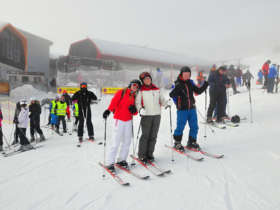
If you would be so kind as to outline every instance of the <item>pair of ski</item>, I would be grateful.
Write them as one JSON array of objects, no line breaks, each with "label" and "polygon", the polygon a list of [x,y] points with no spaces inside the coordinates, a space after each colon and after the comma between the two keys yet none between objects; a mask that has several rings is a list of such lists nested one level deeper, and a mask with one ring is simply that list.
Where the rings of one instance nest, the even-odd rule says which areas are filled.
[{"label": "pair of ski", "polygon": [[[136,156],[131,155],[131,158],[138,162],[141,165],[146,169],[152,173],[157,176],[164,176],[162,175],[171,173],[171,170],[166,170],[161,168],[156,164],[154,162],[148,161],[148,164],[143,163],[142,161],[135,157]],[[131,184],[128,182],[123,181],[123,179],[115,173],[114,173],[105,166],[104,165],[103,163],[99,162],[99,165],[107,172],[112,176],[114,180],[118,182],[120,185],[124,186],[128,186]],[[115,167],[137,178],[142,180],[146,180],[149,179],[150,176],[147,175],[143,176],[139,174],[134,172],[133,170],[129,169],[123,167],[118,164],[115,164]]]},{"label": "pair of ski", "polygon": [[35,144],[37,145],[31,145],[34,147],[28,150],[21,150],[19,149],[8,153],[4,152],[2,152],[2,155],[5,157],[9,157],[14,155],[19,154],[33,150],[35,150],[41,147],[43,147],[43,145],[39,145]]},{"label": "pair of ski", "polygon": [[[203,155],[214,158],[219,159],[224,157],[224,155],[222,154],[216,154],[205,151],[201,149],[197,149],[191,148],[184,146],[185,150],[187,150],[200,153]],[[191,159],[197,161],[201,161],[205,159],[202,157],[195,157],[185,151],[181,151],[174,148],[173,146],[166,145],[164,146],[174,151]]]}]

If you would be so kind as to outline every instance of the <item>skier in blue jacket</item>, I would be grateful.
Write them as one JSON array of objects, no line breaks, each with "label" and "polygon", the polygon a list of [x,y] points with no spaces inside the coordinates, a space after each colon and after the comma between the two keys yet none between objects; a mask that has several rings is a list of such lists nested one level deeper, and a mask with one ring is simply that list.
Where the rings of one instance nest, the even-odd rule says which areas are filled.
[{"label": "skier in blue jacket", "polygon": [[269,69],[268,75],[267,78],[267,92],[269,93],[273,93],[273,91],[275,83],[275,79],[277,76],[277,71],[276,64],[273,64]]},{"label": "skier in blue jacket", "polygon": [[193,94],[193,92],[200,94],[205,91],[208,86],[208,82],[204,81],[201,87],[197,87],[194,82],[194,81],[190,79],[191,75],[191,71],[189,67],[185,65],[181,70],[177,80],[175,82],[175,87],[169,94],[175,103],[177,108],[177,126],[174,132],[173,136],[175,141],[174,144],[174,148],[181,151],[184,151],[184,148],[181,143],[184,129],[187,122],[188,122],[190,127],[189,136],[188,140],[187,147],[192,148],[199,149],[199,145],[197,143],[198,124],[197,119],[197,114],[195,104],[195,100]]}]

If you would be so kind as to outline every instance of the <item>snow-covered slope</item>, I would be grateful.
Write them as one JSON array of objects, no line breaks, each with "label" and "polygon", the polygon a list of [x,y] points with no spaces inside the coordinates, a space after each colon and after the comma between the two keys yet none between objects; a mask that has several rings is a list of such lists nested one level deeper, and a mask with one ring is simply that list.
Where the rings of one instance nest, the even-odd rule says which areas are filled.
[{"label": "snow-covered slope", "polygon": [[[204,138],[204,125],[200,124],[199,137],[200,146],[211,152],[223,153],[225,157],[219,160],[206,157],[203,162],[196,162],[174,153],[175,162],[171,162],[171,153],[163,144],[170,144],[170,133],[169,112],[164,109],[155,154],[156,160],[161,167],[172,170],[172,174],[161,177],[155,177],[139,165],[135,169],[138,173],[151,175],[150,180],[142,181],[123,173],[119,174],[132,185],[128,187],[123,187],[118,184],[110,177],[102,178],[103,171],[97,162],[103,161],[103,145],[96,144],[104,139],[104,122],[102,118],[102,113],[108,105],[111,97],[104,97],[99,104],[92,106],[94,124],[97,142],[93,143],[87,142],[80,148],[76,147],[77,138],[74,134],[61,137],[44,128],[44,132],[48,138],[41,148],[6,158],[0,156],[0,209],[11,210],[44,209],[49,210],[76,209],[129,210],[149,210],[166,209],[183,210],[187,209],[212,210],[265,210],[275,210],[280,209],[280,185],[279,181],[280,173],[279,108],[280,94],[266,94],[260,89],[255,87],[252,91],[253,115],[253,123],[250,123],[250,111],[248,93],[245,89],[241,89],[242,93],[230,97],[230,115],[237,114],[241,116],[247,116],[249,120],[243,122],[236,128],[229,127],[225,130],[216,129],[214,134],[207,127],[207,138]],[[204,105],[205,95],[197,96],[197,106],[200,112],[204,113]],[[13,127],[4,123],[3,132],[8,139]],[[107,139],[110,145],[112,115],[108,120]],[[134,120],[135,143],[140,118],[136,116]],[[173,131],[176,123],[176,109],[172,106]],[[188,129],[186,126],[183,144],[185,143],[188,135]],[[45,122],[46,115],[42,114],[42,122]]]}]

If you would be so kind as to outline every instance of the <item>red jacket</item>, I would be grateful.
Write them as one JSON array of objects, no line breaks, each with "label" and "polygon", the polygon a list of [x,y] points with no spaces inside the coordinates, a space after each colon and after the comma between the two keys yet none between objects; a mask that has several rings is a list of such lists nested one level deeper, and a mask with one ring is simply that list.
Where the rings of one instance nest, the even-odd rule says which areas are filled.
[{"label": "red jacket", "polygon": [[[110,104],[108,108],[110,111],[114,113],[114,119],[116,119],[124,121],[128,121],[132,119],[132,115],[129,110],[129,106],[131,105],[135,105],[135,93],[132,93],[130,89],[128,88],[129,89],[124,89],[120,90],[116,93],[112,99]],[[124,94],[122,95],[123,90],[126,90]],[[137,115],[137,111],[136,113],[133,115]]]},{"label": "red jacket", "polygon": [[264,75],[268,75],[269,69],[269,64],[268,63],[264,63],[262,67],[263,76]]}]

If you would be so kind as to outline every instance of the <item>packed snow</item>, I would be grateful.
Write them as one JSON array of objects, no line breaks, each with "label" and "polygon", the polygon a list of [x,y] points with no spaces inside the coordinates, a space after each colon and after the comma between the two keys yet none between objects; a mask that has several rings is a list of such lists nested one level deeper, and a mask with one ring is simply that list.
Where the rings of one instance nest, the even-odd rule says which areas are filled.
[{"label": "packed snow", "polygon": [[[239,128],[228,127],[224,130],[214,128],[214,133],[207,127],[200,123],[198,142],[206,151],[226,155],[221,159],[215,159],[204,156],[204,161],[196,162],[174,152],[175,162],[171,161],[172,152],[163,145],[171,143],[169,112],[163,109],[160,129],[155,154],[156,161],[162,168],[171,169],[172,173],[163,177],[157,177],[138,165],[132,170],[144,175],[151,175],[149,180],[139,180],[123,172],[118,173],[125,180],[132,185],[128,187],[121,186],[106,173],[106,179],[102,178],[103,170],[98,164],[99,161],[103,162],[104,146],[97,143],[104,141],[104,122],[102,114],[109,104],[111,96],[104,96],[98,104],[92,105],[93,121],[95,132],[96,142],[85,142],[81,148],[76,147],[77,141],[77,134],[59,136],[47,128],[43,128],[47,141],[40,143],[43,147],[9,157],[0,156],[0,209],[11,210],[45,210],[69,209],[78,210],[94,209],[111,210],[155,210],[162,209],[237,210],[243,209],[250,210],[275,210],[280,209],[280,185],[279,180],[280,174],[279,165],[280,161],[279,120],[279,94],[268,94],[258,87],[252,87],[252,100],[253,116],[251,120],[250,113],[249,94],[245,88],[240,88],[240,94],[230,96],[229,111],[231,115],[237,114],[248,119],[241,122]],[[3,130],[5,136],[9,142],[15,127],[11,124],[4,123]],[[205,93],[197,97],[197,108],[204,116],[205,98]],[[134,145],[137,141],[137,132],[141,117],[137,116],[133,118],[134,126]],[[107,133],[107,145],[109,145],[112,132],[112,115],[108,118]],[[41,124],[47,124],[48,109],[43,109],[41,117]],[[172,109],[172,130],[176,128],[176,110],[173,104]],[[183,143],[186,144],[189,129],[186,125]],[[68,122],[68,128],[72,129],[72,123]],[[198,113],[199,121],[203,120]],[[207,137],[203,137],[206,129]],[[133,153],[133,143],[130,151]],[[191,153],[196,156],[201,156],[196,153]]]}]

